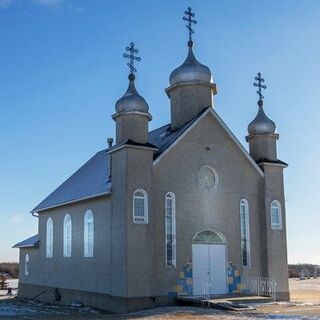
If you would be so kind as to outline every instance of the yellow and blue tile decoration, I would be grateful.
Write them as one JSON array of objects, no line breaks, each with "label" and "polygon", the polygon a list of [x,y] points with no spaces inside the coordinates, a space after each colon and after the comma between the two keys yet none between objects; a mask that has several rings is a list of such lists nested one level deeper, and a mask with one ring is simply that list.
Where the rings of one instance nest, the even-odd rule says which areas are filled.
[{"label": "yellow and blue tile decoration", "polygon": [[233,265],[231,261],[229,261],[228,264],[228,293],[240,293],[242,288],[241,281],[241,277],[240,273]]},{"label": "yellow and blue tile decoration", "polygon": [[193,294],[193,290],[192,269],[192,263],[190,260],[183,268],[183,270],[179,272],[179,276],[177,281],[177,285],[173,288],[173,292],[169,292],[168,295],[172,297],[179,295],[189,296]]},{"label": "yellow and blue tile decoration", "polygon": [[[168,296],[173,297],[185,295],[183,296],[189,296],[193,295],[193,291],[192,268],[192,261],[190,260],[183,268],[183,270],[179,272],[177,283],[174,287],[172,292],[168,292]],[[227,282],[228,280],[228,294],[240,293],[242,289],[240,272],[233,266],[232,262],[228,261],[228,267],[227,271],[228,275]]]}]

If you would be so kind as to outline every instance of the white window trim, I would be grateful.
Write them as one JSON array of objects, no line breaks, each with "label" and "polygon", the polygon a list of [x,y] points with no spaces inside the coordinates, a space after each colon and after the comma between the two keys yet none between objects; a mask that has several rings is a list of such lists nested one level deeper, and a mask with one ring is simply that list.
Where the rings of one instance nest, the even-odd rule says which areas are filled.
[{"label": "white window trim", "polygon": [[250,231],[250,220],[249,205],[248,200],[244,199],[241,199],[240,202],[240,241],[242,241],[241,227],[242,223],[241,218],[242,220],[241,214],[241,210],[242,202],[244,202],[245,208],[246,236],[246,241],[247,259],[247,265],[243,265],[243,254],[241,246],[241,244],[240,243],[241,253],[241,264],[243,269],[250,269],[251,267],[251,250]]},{"label": "white window trim", "polygon": [[[138,224],[148,224],[148,195],[146,191],[142,189],[138,189],[134,191],[133,196],[132,204],[133,216],[133,223]],[[142,199],[144,199],[144,215],[143,217],[139,216],[135,216],[135,198]],[[134,195],[137,193],[140,192],[145,196],[142,197],[138,197]]]},{"label": "white window trim", "polygon": [[[84,257],[92,258],[94,255],[94,242],[95,244],[94,237],[94,215],[92,211],[93,210],[87,210],[84,216]],[[92,243],[89,243],[88,228],[88,220],[91,219],[92,219]],[[91,249],[90,251],[89,247],[90,245]]]},{"label": "white window trim", "polygon": [[[281,203],[277,200],[272,200],[270,204],[270,219],[271,229],[274,230],[282,230],[282,208]],[[276,204],[278,209],[279,219],[279,223],[277,224],[273,223],[272,214],[272,208],[273,204]]]},{"label": "white window trim", "polygon": [[29,274],[29,266],[30,258],[29,254],[26,254],[25,256],[24,271],[25,276],[29,276],[30,272]]},{"label": "white window trim", "polygon": [[[71,257],[72,255],[72,222],[71,215],[67,213],[64,218],[63,225],[63,257]],[[67,217],[71,218],[70,219],[70,242],[68,243],[67,226]],[[70,252],[68,252],[68,245],[69,243],[70,245]]]},{"label": "white window trim", "polygon": [[[166,267],[169,268],[176,268],[176,198],[174,193],[172,192],[168,192],[165,196],[165,257]],[[172,232],[173,236],[172,251],[172,265],[168,265],[167,252],[167,223],[166,218],[167,220],[167,214],[166,209],[167,211],[167,206],[166,201],[168,196],[171,196],[172,202]]]},{"label": "white window trim", "polygon": [[50,216],[47,220],[46,225],[46,258],[53,258],[53,251],[54,229],[53,220]]}]

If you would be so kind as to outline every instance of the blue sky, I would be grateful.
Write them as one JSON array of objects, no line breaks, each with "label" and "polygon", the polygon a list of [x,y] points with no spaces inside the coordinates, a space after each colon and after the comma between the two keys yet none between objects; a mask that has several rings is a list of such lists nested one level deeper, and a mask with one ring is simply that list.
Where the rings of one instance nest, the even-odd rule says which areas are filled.
[{"label": "blue sky", "polygon": [[320,71],[320,1],[272,0],[267,1],[169,0],[156,1],[56,0],[0,0],[0,256],[0,260],[17,261],[19,252],[10,246],[37,232],[37,221],[28,212],[97,151],[106,148],[106,138],[114,135],[114,123],[110,116],[114,111],[114,103],[124,92],[127,86],[127,66],[122,56],[125,46],[133,40],[140,50],[142,61],[138,66],[137,88],[149,103],[153,119],[151,129],[169,122],[169,101],[165,93],[170,72],[182,63],[186,55],[187,34],[182,17],[184,10],[190,5],[194,10],[198,20],[195,36],[195,52],[199,61],[210,67],[219,92],[216,98],[216,110],[244,145],[247,125],[257,113],[255,88],[251,86],[257,71],[263,72],[268,88],[265,94],[265,111],[276,122],[280,136],[278,147],[280,159],[291,164],[285,172],[289,262],[320,262],[320,207],[318,199],[320,175],[316,164],[320,153],[319,141],[320,103],[319,77]]}]

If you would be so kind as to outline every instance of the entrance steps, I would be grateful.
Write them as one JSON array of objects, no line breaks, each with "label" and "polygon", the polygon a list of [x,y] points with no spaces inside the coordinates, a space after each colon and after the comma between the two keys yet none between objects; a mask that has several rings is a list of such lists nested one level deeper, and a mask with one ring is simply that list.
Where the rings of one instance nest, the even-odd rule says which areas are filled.
[{"label": "entrance steps", "polygon": [[208,298],[197,297],[187,296],[177,297],[176,300],[177,304],[180,305],[189,306],[206,307],[223,310],[237,311],[250,310],[255,310],[250,304],[259,303],[268,303],[273,301],[272,297],[258,296],[219,296]]}]

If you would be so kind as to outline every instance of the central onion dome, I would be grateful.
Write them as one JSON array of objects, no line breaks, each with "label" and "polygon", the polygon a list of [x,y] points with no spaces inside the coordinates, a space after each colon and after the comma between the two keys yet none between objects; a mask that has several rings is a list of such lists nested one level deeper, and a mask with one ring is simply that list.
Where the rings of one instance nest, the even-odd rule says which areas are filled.
[{"label": "central onion dome", "polygon": [[172,72],[169,79],[170,85],[174,85],[181,82],[199,81],[210,82],[211,80],[211,74],[210,69],[206,66],[197,61],[195,57],[192,49],[193,45],[193,41],[189,41],[188,44],[189,49],[188,50],[188,55],[186,59],[183,64]]},{"label": "central onion dome", "polygon": [[248,127],[248,131],[249,135],[254,135],[271,134],[275,134],[276,130],[276,126],[274,122],[265,115],[263,108],[263,101],[260,99],[258,102],[259,109],[257,114],[254,120],[250,123]]},{"label": "central onion dome", "polygon": [[135,78],[134,74],[130,74],[128,78],[129,78],[129,85],[127,90],[123,96],[116,102],[115,107],[116,112],[119,113],[138,111],[139,112],[148,113],[149,109],[149,107],[147,103],[143,97],[137,92],[134,82]]}]

